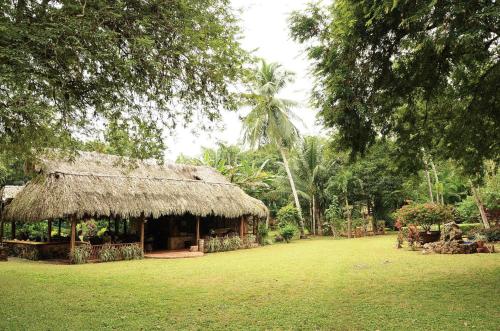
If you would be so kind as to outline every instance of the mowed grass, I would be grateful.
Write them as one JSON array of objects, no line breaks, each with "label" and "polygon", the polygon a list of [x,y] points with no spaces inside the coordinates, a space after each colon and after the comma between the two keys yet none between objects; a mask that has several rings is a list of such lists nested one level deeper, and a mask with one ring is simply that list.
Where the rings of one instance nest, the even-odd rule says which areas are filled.
[{"label": "mowed grass", "polygon": [[319,239],[297,241],[249,250],[212,254],[200,258],[172,260],[146,260],[72,266],[15,260],[0,264],[0,330],[65,330],[88,329],[148,330],[157,329],[189,329],[196,330],[249,329],[426,330],[452,330],[472,328],[479,330],[498,330],[500,325],[500,254],[450,255],[428,255],[394,248],[395,235],[347,240]]}]

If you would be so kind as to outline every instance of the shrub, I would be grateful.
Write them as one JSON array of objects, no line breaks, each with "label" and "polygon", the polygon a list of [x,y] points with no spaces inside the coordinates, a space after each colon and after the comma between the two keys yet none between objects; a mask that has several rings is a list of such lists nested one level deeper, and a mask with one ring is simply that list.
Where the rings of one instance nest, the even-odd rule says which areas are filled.
[{"label": "shrub", "polygon": [[480,219],[480,214],[476,202],[472,196],[467,196],[467,198],[463,200],[456,205],[456,209],[458,217],[461,222],[468,223],[477,223]]},{"label": "shrub", "polygon": [[70,263],[75,264],[82,264],[87,263],[89,258],[90,258],[91,252],[91,245],[85,244],[83,245],[77,246],[71,251],[69,256],[70,260]]},{"label": "shrub", "polygon": [[141,248],[136,244],[131,244],[133,245],[128,245],[120,247],[120,252],[122,259],[126,260],[141,259],[143,258],[143,252]]},{"label": "shrub", "polygon": [[219,238],[215,237],[216,238],[210,238],[208,242],[206,244],[207,252],[217,252],[221,251],[221,242]]},{"label": "shrub", "polygon": [[100,252],[99,253],[99,259],[101,262],[105,262],[116,261],[120,259],[120,249],[117,248],[109,244],[104,244]]},{"label": "shrub", "polygon": [[300,216],[298,210],[294,206],[290,205],[286,205],[279,210],[277,214],[278,225],[281,229],[282,228],[289,224],[295,225],[299,223],[300,219]]},{"label": "shrub", "polygon": [[206,251],[210,253],[214,252],[218,252],[235,250],[241,248],[244,244],[243,240],[239,236],[235,236],[231,237],[227,236],[222,238],[214,237],[216,238],[210,238],[206,244]]},{"label": "shrub", "polygon": [[229,250],[236,250],[241,248],[243,244],[243,240],[238,236],[234,236],[229,238],[229,243],[230,243],[228,251]]},{"label": "shrub", "polygon": [[252,234],[248,235],[243,239],[241,246],[241,248],[251,248],[254,243],[256,243],[256,236]]},{"label": "shrub", "polygon": [[268,239],[269,235],[269,230],[266,226],[265,224],[261,223],[258,227],[258,234],[257,239],[260,244],[263,245],[266,240]]},{"label": "shrub", "polygon": [[425,231],[429,231],[432,225],[443,223],[453,220],[453,209],[449,206],[430,203],[419,204],[417,203],[411,203],[413,204],[406,205],[396,211],[395,216],[405,224],[413,224],[421,226]]},{"label": "shrub", "polygon": [[480,223],[469,223],[465,224],[458,224],[459,227],[462,231],[464,235],[468,235],[470,231],[474,232],[476,229],[480,229],[482,227]]},{"label": "shrub", "polygon": [[297,228],[295,225],[291,224],[288,224],[281,228],[280,233],[283,238],[285,241],[285,242],[289,243],[296,233],[297,232]]},{"label": "shrub", "polygon": [[487,239],[485,241],[491,242],[500,241],[500,226],[496,226],[489,229],[479,228],[480,227],[471,230],[468,234],[468,238],[474,240],[479,236],[483,236]]}]

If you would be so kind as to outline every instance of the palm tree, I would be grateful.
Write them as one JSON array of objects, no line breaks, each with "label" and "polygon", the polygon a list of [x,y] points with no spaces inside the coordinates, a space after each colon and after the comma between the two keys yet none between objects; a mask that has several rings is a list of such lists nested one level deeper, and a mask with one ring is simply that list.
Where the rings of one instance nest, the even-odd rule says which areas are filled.
[{"label": "palm tree", "polygon": [[300,181],[299,186],[303,187],[309,201],[311,220],[311,229],[313,234],[315,234],[319,224],[317,219],[318,211],[318,205],[319,183],[320,177],[325,169],[323,164],[322,145],[320,138],[313,136],[304,138],[299,147],[294,162],[297,174]]},{"label": "palm tree", "polygon": [[304,224],[299,200],[293,177],[288,163],[287,152],[297,139],[299,135],[298,130],[291,120],[294,116],[290,109],[296,104],[292,101],[284,99],[278,97],[279,92],[285,87],[287,83],[292,81],[292,73],[282,69],[281,65],[274,63],[268,63],[262,60],[261,65],[255,73],[252,83],[252,90],[250,94],[246,95],[247,105],[251,106],[251,112],[243,119],[244,140],[253,148],[269,144],[275,145],[280,152],[291,188],[295,203],[300,215],[300,227],[301,235],[304,235]]}]

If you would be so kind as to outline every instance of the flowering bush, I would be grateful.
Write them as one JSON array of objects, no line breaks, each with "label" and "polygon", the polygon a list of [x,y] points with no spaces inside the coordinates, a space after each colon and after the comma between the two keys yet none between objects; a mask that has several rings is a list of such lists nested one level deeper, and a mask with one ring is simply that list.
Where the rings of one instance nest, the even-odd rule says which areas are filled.
[{"label": "flowering bush", "polygon": [[449,206],[430,203],[425,203],[421,204],[413,203],[402,207],[396,211],[395,215],[404,225],[413,224],[421,226],[426,231],[430,231],[431,225],[444,223],[453,220],[453,209]]}]

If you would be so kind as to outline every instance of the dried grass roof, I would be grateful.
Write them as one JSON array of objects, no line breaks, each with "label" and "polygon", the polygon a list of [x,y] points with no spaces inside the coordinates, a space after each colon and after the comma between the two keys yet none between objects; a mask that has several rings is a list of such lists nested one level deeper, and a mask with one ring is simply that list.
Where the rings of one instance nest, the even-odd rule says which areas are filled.
[{"label": "dried grass roof", "polygon": [[249,215],[265,217],[268,211],[262,202],[249,196],[237,186],[231,183],[222,175],[210,167],[173,164],[159,165],[153,160],[138,161],[100,153],[80,152],[72,161],[65,158],[46,158],[36,165],[35,170],[40,174],[29,182],[26,186],[8,206],[4,214],[4,220],[32,222],[47,219],[66,218],[76,214],[76,218],[117,216],[123,218],[139,218],[143,212],[146,217],[157,218],[164,215],[179,215],[190,214],[203,217],[210,215],[233,218]]},{"label": "dried grass roof", "polygon": [[0,197],[2,202],[8,202],[8,201],[13,199],[24,187],[24,185],[17,185],[19,186],[13,185],[7,185],[0,189]]}]

